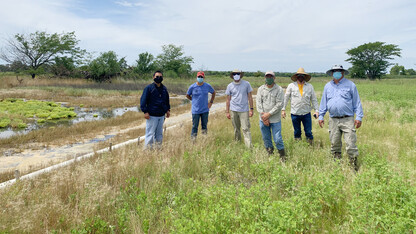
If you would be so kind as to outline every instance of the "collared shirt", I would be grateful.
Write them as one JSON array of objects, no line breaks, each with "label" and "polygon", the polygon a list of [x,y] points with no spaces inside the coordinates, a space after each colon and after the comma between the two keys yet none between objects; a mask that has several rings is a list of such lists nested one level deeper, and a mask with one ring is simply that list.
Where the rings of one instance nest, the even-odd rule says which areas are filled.
[{"label": "collared shirt", "polygon": [[241,112],[245,112],[249,111],[248,98],[248,94],[253,91],[253,90],[249,82],[244,80],[239,80],[241,81],[237,83],[233,82],[228,85],[226,91],[226,95],[231,96],[230,106],[230,110],[232,111]]},{"label": "collared shirt", "polygon": [[[268,88],[265,84],[258,88],[256,98],[256,107],[258,112],[260,113],[264,112],[266,113],[270,113],[271,116],[269,118],[270,123],[276,123],[281,121],[281,115],[280,113],[283,106],[284,99],[284,95],[283,90],[279,85],[275,84],[272,88]],[[261,115],[260,118],[261,120]]]},{"label": "collared shirt", "polygon": [[207,83],[204,82],[202,85],[198,85],[195,81],[189,88],[186,94],[192,97],[192,114],[200,114],[204,113],[209,112],[208,103],[208,93],[212,93],[211,94],[215,92],[211,85]]},{"label": "collared shirt", "polygon": [[297,81],[289,84],[286,90],[284,101],[284,105],[282,109],[284,111],[289,101],[291,102],[291,114],[296,115],[305,115],[311,112],[312,108],[317,111],[319,108],[317,98],[313,86],[309,83],[305,82],[303,86],[303,95],[301,95]]},{"label": "collared shirt", "polygon": [[358,91],[355,84],[351,81],[345,78],[342,78],[337,85],[333,80],[325,85],[320,105],[319,112],[319,120],[323,120],[326,113],[328,111],[330,117],[354,116],[354,112],[356,115],[356,120],[362,121],[364,115]]}]

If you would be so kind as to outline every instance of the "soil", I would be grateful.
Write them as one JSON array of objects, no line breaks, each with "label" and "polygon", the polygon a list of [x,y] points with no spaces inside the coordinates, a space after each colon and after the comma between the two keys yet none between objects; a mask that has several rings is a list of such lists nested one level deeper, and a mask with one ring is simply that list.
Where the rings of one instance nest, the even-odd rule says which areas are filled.
[{"label": "soil", "polygon": [[[22,171],[22,172],[30,170],[34,168],[41,168],[61,162],[82,155],[93,152],[97,149],[98,144],[108,140],[117,135],[136,129],[144,129],[146,124],[144,121],[141,125],[121,130],[105,133],[107,134],[96,136],[95,138],[69,145],[45,148],[40,150],[24,150],[18,153],[10,153],[8,156],[0,157],[0,173],[3,173],[16,170]],[[170,117],[165,120],[165,126],[168,127],[173,125],[182,123],[187,121],[191,121],[191,113],[190,112]],[[214,103],[210,109],[210,113],[214,113],[225,109],[225,102],[220,103]]]}]

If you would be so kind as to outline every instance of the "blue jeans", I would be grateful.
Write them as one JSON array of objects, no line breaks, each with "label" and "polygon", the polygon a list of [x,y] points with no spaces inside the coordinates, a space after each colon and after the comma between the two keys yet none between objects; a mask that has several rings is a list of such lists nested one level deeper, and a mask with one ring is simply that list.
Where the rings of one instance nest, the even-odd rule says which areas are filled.
[{"label": "blue jeans", "polygon": [[161,117],[155,116],[150,116],[150,119],[147,119],[146,124],[145,144],[145,148],[146,147],[150,146],[151,149],[154,142],[155,142],[160,145],[162,144],[163,136],[163,126],[165,118],[165,116],[159,116]]},{"label": "blue jeans", "polygon": [[301,123],[303,123],[304,131],[307,138],[312,140],[313,139],[312,130],[312,123],[311,114],[309,113],[305,115],[295,115],[291,114],[292,122],[294,130],[294,138],[296,139],[300,139],[301,137],[302,132],[301,131]]},{"label": "blue jeans", "polygon": [[276,123],[270,123],[270,125],[266,127],[260,119],[260,128],[262,135],[262,136],[264,143],[265,148],[273,148],[272,136],[273,134],[273,139],[275,143],[277,149],[280,150],[284,149],[284,144],[283,139],[281,133],[281,123],[280,121]]},{"label": "blue jeans", "polygon": [[201,130],[202,134],[206,134],[207,132],[207,127],[209,111],[204,113],[198,114],[192,114],[192,128],[191,137],[195,138],[197,135],[198,128],[199,124],[199,120],[201,119]]}]

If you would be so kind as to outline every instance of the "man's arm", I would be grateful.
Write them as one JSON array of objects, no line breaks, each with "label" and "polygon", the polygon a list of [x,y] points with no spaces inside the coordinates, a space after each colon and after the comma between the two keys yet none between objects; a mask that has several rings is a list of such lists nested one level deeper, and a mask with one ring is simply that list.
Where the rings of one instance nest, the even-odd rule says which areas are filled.
[{"label": "man's arm", "polygon": [[286,114],[285,110],[289,101],[291,100],[291,89],[292,85],[290,84],[289,84],[286,90],[284,97],[284,102],[283,104],[281,116],[284,118],[286,117]]},{"label": "man's arm", "polygon": [[257,92],[256,103],[256,108],[258,112],[258,113],[262,114],[260,113],[264,112],[262,102],[261,96],[262,88],[260,88],[262,87],[258,88]]},{"label": "man's arm", "polygon": [[313,115],[315,118],[318,118],[319,114],[319,107],[317,99],[313,86],[311,85],[312,92],[311,96],[311,100],[312,106],[315,112]]},{"label": "man's arm", "polygon": [[327,90],[325,86],[323,92],[319,109],[319,124],[322,129],[324,125],[324,117],[327,111]]},{"label": "man's arm", "polygon": [[214,91],[211,96],[211,99],[208,104],[208,108],[211,108],[212,104],[214,103],[216,92]]},{"label": "man's arm", "polygon": [[231,119],[230,112],[230,104],[231,96],[229,95],[227,95],[226,108],[226,115],[228,119]]},{"label": "man's arm", "polygon": [[364,117],[363,111],[360,99],[356,86],[354,86],[353,94],[353,98],[352,102],[353,104],[353,109],[356,115],[356,120],[355,118],[354,124],[357,129],[361,126],[362,122],[362,118]]},{"label": "man's arm", "polygon": [[248,94],[249,108],[250,108],[249,113],[249,117],[252,117],[253,115],[253,110],[254,108],[253,103],[252,92],[249,92]]},{"label": "man's arm", "polygon": [[140,99],[140,108],[144,113],[144,117],[145,119],[149,119],[150,117],[149,112],[148,114],[148,109],[147,105],[148,97],[147,98],[149,91],[148,93],[148,89],[146,86],[145,89],[143,91],[142,95]]}]

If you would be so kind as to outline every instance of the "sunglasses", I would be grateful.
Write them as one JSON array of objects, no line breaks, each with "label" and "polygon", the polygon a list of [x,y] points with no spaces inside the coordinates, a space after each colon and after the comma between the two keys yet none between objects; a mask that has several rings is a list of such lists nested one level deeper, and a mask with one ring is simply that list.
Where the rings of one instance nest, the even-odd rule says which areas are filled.
[{"label": "sunglasses", "polygon": [[306,77],[304,76],[306,75],[297,75],[297,77],[302,78]]},{"label": "sunglasses", "polygon": [[163,78],[163,76],[155,76],[155,78]]},{"label": "sunglasses", "polygon": [[205,78],[203,76],[199,76],[196,78]]},{"label": "sunglasses", "polygon": [[233,75],[240,75],[242,73],[233,73]]}]

